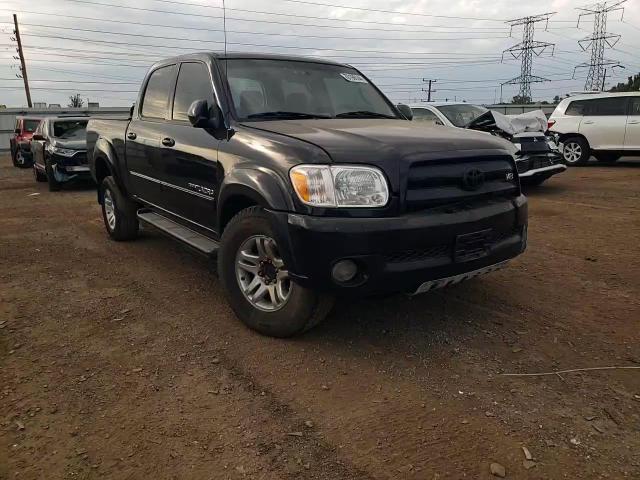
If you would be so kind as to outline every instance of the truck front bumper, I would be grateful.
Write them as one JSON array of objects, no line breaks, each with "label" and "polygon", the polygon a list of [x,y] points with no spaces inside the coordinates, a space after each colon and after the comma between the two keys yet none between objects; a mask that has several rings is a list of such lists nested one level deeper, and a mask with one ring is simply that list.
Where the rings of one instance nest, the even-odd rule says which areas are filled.
[{"label": "truck front bumper", "polygon": [[[487,201],[477,205],[448,206],[391,218],[355,218],[319,217],[281,212],[272,212],[277,223],[279,241],[286,245],[285,261],[293,278],[305,287],[348,295],[363,296],[401,292],[418,293],[496,269],[525,250],[527,238],[527,200],[521,194],[518,198]],[[352,281],[340,284],[332,275],[333,267],[342,260],[351,260],[358,266],[358,273]]]}]

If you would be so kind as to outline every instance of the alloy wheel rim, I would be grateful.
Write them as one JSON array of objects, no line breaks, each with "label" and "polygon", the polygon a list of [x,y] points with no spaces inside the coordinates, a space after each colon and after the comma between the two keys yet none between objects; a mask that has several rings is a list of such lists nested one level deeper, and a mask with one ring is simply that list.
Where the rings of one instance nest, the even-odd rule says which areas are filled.
[{"label": "alloy wheel rim", "polygon": [[569,163],[575,163],[579,161],[582,155],[582,149],[580,145],[576,143],[571,142],[571,143],[565,145],[563,152],[565,160]]},{"label": "alloy wheel rim", "polygon": [[108,226],[111,231],[115,230],[116,222],[116,217],[115,208],[112,196],[110,190],[106,189],[104,195],[104,208]]},{"label": "alloy wheel rim", "polygon": [[237,252],[235,263],[237,281],[244,296],[252,306],[262,311],[271,312],[279,310],[285,306],[290,296],[292,289],[291,279],[278,250],[277,244],[273,238],[263,235],[256,235],[245,240]]}]

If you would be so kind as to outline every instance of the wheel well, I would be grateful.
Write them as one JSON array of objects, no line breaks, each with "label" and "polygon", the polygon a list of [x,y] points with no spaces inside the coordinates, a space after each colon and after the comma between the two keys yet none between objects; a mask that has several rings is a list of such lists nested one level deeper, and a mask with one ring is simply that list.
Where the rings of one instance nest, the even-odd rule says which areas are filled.
[{"label": "wheel well", "polygon": [[589,146],[589,143],[587,139],[584,135],[577,133],[568,133],[566,134],[561,134],[559,138],[560,141],[563,142],[572,137],[577,137],[583,139]]},{"label": "wheel well", "polygon": [[102,194],[100,186],[105,178],[111,175],[111,172],[107,160],[102,157],[98,157],[95,161],[95,178],[98,188],[97,187],[98,201],[102,205]]},{"label": "wheel well", "polygon": [[111,175],[110,169],[106,160],[102,157],[98,157],[95,161],[95,175],[97,184],[100,185],[106,177]]},{"label": "wheel well", "polygon": [[254,206],[261,204],[254,199],[244,195],[233,195],[225,200],[224,204],[223,204],[220,216],[220,232],[222,232],[228,223],[236,214],[245,209]]}]

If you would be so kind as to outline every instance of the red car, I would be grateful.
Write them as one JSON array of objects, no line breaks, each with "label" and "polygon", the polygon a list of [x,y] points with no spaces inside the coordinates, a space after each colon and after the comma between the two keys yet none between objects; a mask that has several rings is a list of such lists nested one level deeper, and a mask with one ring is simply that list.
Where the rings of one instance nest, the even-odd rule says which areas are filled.
[{"label": "red car", "polygon": [[33,162],[33,156],[31,150],[31,140],[34,132],[40,123],[42,119],[37,117],[17,117],[15,125],[14,134],[10,139],[10,150],[14,166],[22,168],[27,168],[32,166]]}]

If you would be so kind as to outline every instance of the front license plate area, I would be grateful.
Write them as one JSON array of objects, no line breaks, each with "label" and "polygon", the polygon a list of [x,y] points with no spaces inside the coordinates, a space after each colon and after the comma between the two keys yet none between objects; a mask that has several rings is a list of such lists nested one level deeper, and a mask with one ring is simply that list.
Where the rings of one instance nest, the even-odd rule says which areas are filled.
[{"label": "front license plate area", "polygon": [[493,232],[492,229],[488,229],[480,231],[457,236],[455,244],[454,261],[458,263],[466,262],[478,259],[484,257],[488,254],[490,244]]}]

